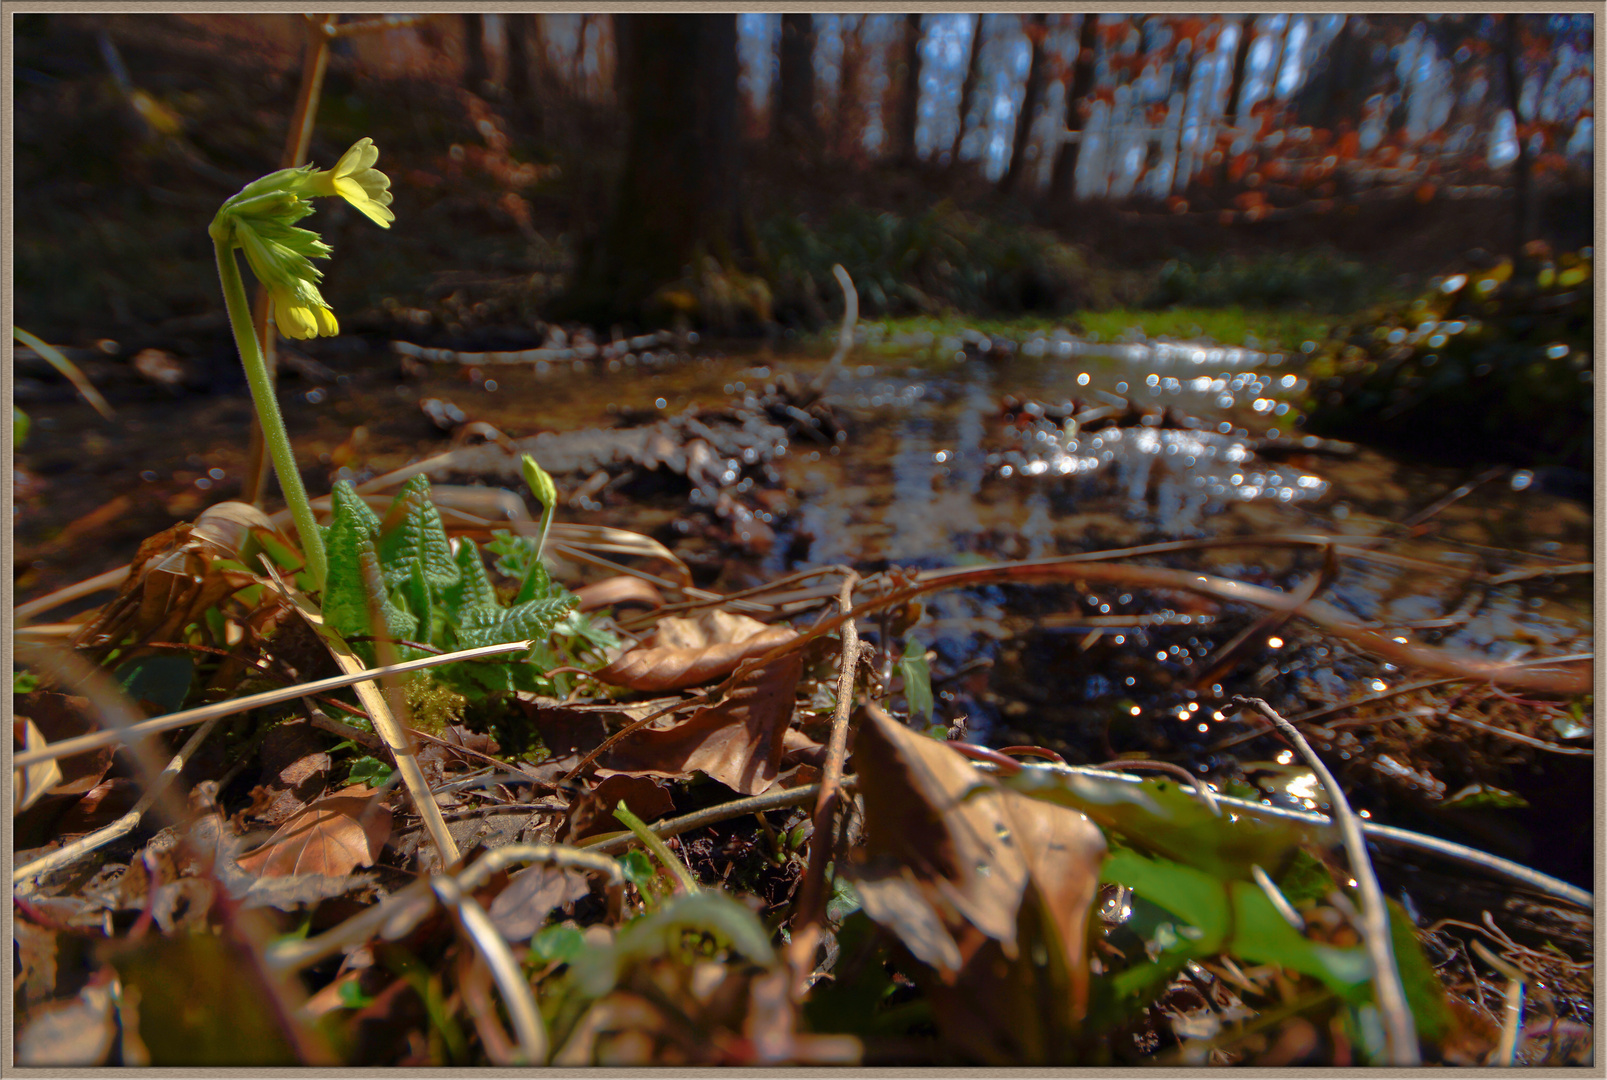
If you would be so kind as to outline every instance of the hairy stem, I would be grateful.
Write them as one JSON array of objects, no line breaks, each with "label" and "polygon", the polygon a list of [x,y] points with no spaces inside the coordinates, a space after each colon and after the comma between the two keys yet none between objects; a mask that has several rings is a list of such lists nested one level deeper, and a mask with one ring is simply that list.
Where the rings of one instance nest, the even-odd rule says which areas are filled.
[{"label": "hairy stem", "polygon": [[272,378],[268,371],[253,328],[251,311],[232,245],[214,241],[220,279],[231,326],[247,377],[256,411],[284,498],[294,520],[314,591],[323,592],[327,565],[322,536],[296,466],[292,447],[275,397]]}]

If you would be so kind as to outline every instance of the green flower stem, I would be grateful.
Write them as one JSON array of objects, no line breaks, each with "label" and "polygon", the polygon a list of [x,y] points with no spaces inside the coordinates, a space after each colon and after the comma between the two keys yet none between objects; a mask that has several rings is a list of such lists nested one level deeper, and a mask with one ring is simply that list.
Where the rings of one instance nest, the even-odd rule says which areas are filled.
[{"label": "green flower stem", "polygon": [[674,875],[683,892],[690,894],[699,892],[698,886],[688,868],[648,826],[629,809],[622,799],[614,811],[614,816],[628,827],[640,842]]},{"label": "green flower stem", "polygon": [[277,402],[273,384],[252,325],[252,314],[232,245],[215,241],[218,269],[230,322],[251,390],[255,408],[285,501],[292,514],[314,590],[321,593],[324,587],[327,563],[322,536],[296,466],[293,451]]}]

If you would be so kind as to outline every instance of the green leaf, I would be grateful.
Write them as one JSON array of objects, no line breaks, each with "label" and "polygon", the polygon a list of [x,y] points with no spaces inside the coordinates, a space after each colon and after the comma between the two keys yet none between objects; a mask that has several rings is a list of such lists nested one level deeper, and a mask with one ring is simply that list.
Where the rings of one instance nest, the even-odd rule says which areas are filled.
[{"label": "green leaf", "polygon": [[[1313,976],[1351,1002],[1365,1001],[1370,992],[1371,964],[1361,945],[1344,948],[1314,944],[1283,920],[1267,896],[1253,882],[1222,880],[1200,870],[1163,859],[1151,859],[1127,848],[1113,848],[1101,869],[1100,881],[1125,885],[1151,903],[1171,913],[1180,920],[1169,940],[1160,943],[1163,951],[1178,960],[1207,957],[1223,952],[1252,963],[1273,963]],[[1135,968],[1116,977],[1118,987],[1126,976],[1147,981],[1148,976]]]},{"label": "green leaf", "polygon": [[31,672],[25,671],[14,671],[14,694],[25,694],[36,690],[40,684],[38,676]]},{"label": "green leaf", "polygon": [[652,882],[656,876],[656,868],[645,852],[633,849],[618,858],[626,881],[640,888]]},{"label": "green leaf", "polygon": [[458,581],[442,589],[442,597],[449,620],[458,627],[474,627],[495,626],[503,619],[503,610],[497,602],[496,594],[487,576],[480,552],[474,544],[466,542],[459,545],[455,555],[455,562],[459,572]]},{"label": "green leaf", "polygon": [[363,580],[361,553],[365,542],[371,550],[380,525],[378,517],[357,494],[349,481],[341,480],[334,485],[331,498],[332,519],[324,534],[327,560],[327,574],[321,607],[326,623],[342,637],[367,636],[370,629],[367,595]]},{"label": "green leaf", "polygon": [[1421,1038],[1436,1045],[1450,1032],[1453,1020],[1444,985],[1429,962],[1413,928],[1412,920],[1403,907],[1394,900],[1386,898],[1391,935],[1392,950],[1408,1005]]},{"label": "green leaf", "polygon": [[543,928],[532,937],[530,944],[530,955],[533,959],[546,963],[569,963],[584,949],[585,941],[581,930],[573,925],[558,924]]},{"label": "green leaf", "polygon": [[30,422],[28,415],[14,404],[13,409],[13,448],[21,447],[27,438]]},{"label": "green leaf", "polygon": [[1109,834],[1121,837],[1134,847],[1204,871],[1213,877],[1253,881],[1251,866],[1259,865],[1276,879],[1293,860],[1303,842],[1322,843],[1333,839],[1332,827],[1313,825],[1296,820],[1256,815],[1213,815],[1203,802],[1171,780],[1130,780],[1050,773],[1043,770],[1025,770],[1005,783],[1023,793],[1083,811]]},{"label": "green leaf", "polygon": [[757,964],[769,968],[776,960],[768,932],[753,912],[725,892],[706,890],[695,893],[679,895],[657,911],[627,924],[610,946],[586,950],[572,960],[571,970],[582,992],[594,998],[610,992],[627,967],[637,962],[656,959],[680,948],[687,931],[706,934]]},{"label": "green leaf", "polygon": [[499,628],[503,636],[502,641],[537,640],[546,638],[578,602],[572,594],[557,598],[533,600],[510,609],[506,613]]},{"label": "green leaf", "polygon": [[371,756],[364,756],[353,761],[348,774],[348,782],[354,784],[364,784],[371,788],[381,788],[389,782],[394,770],[383,762]]},{"label": "green leaf", "polygon": [[400,490],[392,507],[392,513],[398,504],[405,505],[406,513],[402,522],[381,539],[379,553],[384,570],[386,586],[393,589],[413,575],[421,575],[432,589],[438,590],[457,583],[460,573],[438,511],[431,500],[429,480],[420,474],[408,480]]},{"label": "green leaf", "polygon": [[934,699],[932,690],[930,669],[926,659],[925,648],[911,633],[904,641],[903,650],[898,666],[904,680],[904,690],[910,717],[930,722],[933,714]]}]

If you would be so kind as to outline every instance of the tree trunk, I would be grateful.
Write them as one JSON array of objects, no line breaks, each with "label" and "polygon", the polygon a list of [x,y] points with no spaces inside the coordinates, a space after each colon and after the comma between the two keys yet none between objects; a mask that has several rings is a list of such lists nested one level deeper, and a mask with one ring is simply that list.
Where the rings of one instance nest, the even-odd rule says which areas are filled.
[{"label": "tree trunk", "polygon": [[[839,25],[842,47],[833,138],[833,144],[841,156],[851,158],[858,156],[859,148],[856,136],[862,133],[860,108],[853,98],[863,60],[862,30],[865,16],[841,15]],[[854,21],[851,31],[849,21],[851,17]]]},{"label": "tree trunk", "polygon": [[1002,184],[1005,192],[1016,193],[1025,182],[1029,169],[1027,158],[1035,116],[1038,111],[1043,94],[1045,77],[1045,42],[1047,35],[1047,14],[1039,13],[1030,16],[1025,30],[1031,42],[1031,55],[1022,104],[1016,117],[1012,153]]},{"label": "tree trunk", "polygon": [[818,138],[814,107],[815,77],[813,67],[815,40],[812,15],[805,14],[783,14],[780,46],[775,135],[783,145],[796,149],[813,146]]},{"label": "tree trunk", "polygon": [[543,118],[536,87],[534,60],[541,43],[537,36],[536,23],[538,16],[524,13],[504,14],[507,64],[506,81],[509,101],[518,116],[520,125],[526,137],[539,141],[543,136]]},{"label": "tree trunk", "polygon": [[893,131],[892,149],[895,160],[904,165],[913,165],[916,160],[916,135],[922,68],[920,49],[922,34],[921,14],[906,14],[897,81],[900,85]]},{"label": "tree trunk", "polygon": [[485,49],[483,15],[476,13],[466,13],[462,17],[465,34],[465,58],[464,87],[473,94],[482,95],[486,93],[489,76],[489,69]]},{"label": "tree trunk", "polygon": [[1503,14],[1502,59],[1509,107],[1513,115],[1518,153],[1513,165],[1515,191],[1511,256],[1514,267],[1522,267],[1526,259],[1524,248],[1534,232],[1534,204],[1532,188],[1532,163],[1527,140],[1523,132],[1524,121],[1521,109],[1521,88],[1518,58],[1520,53],[1518,14]]},{"label": "tree trunk", "polygon": [[1232,74],[1224,116],[1224,124],[1229,127],[1236,127],[1238,119],[1241,99],[1248,68],[1248,61],[1253,38],[1254,14],[1248,14],[1243,17],[1233,63]]},{"label": "tree trunk", "polygon": [[975,17],[966,72],[962,83],[957,126],[950,152],[949,164],[951,168],[959,164],[962,143],[977,84],[980,78],[981,58],[984,44],[983,25],[986,15],[979,12]]},{"label": "tree trunk", "polygon": [[[1099,14],[1091,12],[1083,14],[1072,80],[1066,98],[1066,130],[1081,135],[1087,119],[1082,107],[1093,91],[1096,71],[1097,29]],[[1052,169],[1050,184],[1050,198],[1056,202],[1065,202],[1074,194],[1075,177],[1080,141],[1067,138],[1060,141]]]},{"label": "tree trunk", "polygon": [[560,307],[565,316],[600,324],[617,319],[650,317],[651,298],[660,287],[677,279],[687,265],[705,254],[731,260],[738,221],[738,73],[736,16],[732,14],[676,15],[634,14],[615,16],[619,54],[627,66],[624,75],[628,127],[624,162],[610,216],[595,244],[582,254],[574,288]]}]

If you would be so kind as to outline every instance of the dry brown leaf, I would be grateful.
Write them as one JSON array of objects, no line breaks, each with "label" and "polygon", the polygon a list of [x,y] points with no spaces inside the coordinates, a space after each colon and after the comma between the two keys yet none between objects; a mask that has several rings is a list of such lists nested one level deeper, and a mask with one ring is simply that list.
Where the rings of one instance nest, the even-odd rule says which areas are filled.
[{"label": "dry brown leaf", "polygon": [[541,928],[552,911],[560,906],[588,895],[590,891],[590,883],[584,874],[563,867],[536,865],[520,871],[512,876],[507,886],[493,901],[488,912],[493,923],[504,938],[510,942],[526,941]]},{"label": "dry brown leaf", "polygon": [[316,874],[339,877],[373,864],[390,835],[392,824],[390,811],[370,798],[371,790],[363,785],[354,785],[317,802],[279,828],[265,844],[235,861],[243,871],[269,877]]},{"label": "dry brown leaf", "polygon": [[579,602],[579,610],[583,612],[635,603],[654,609],[664,606],[665,600],[657,588],[650,583],[632,575],[617,575],[607,579],[576,589],[574,594]]},{"label": "dry brown leaf", "polygon": [[972,962],[994,956],[1017,961],[1018,925],[1033,921],[1023,917],[1023,903],[1030,886],[1034,894],[1027,914],[1039,907],[1055,928],[1069,977],[1068,1004],[1074,1020],[1086,1004],[1085,926],[1097,888],[1099,869],[1106,847],[1102,832],[1081,813],[1035,800],[1003,788],[942,743],[923,737],[872,707],[858,737],[854,761],[865,803],[867,839],[865,860],[851,871],[870,917],[892,930],[915,956],[930,965],[948,985],[999,975],[979,970],[997,965]]},{"label": "dry brown leaf", "polygon": [[649,644],[630,650],[595,674],[604,681],[637,690],[654,692],[688,687],[726,676],[745,660],[764,653],[797,636],[796,631],[784,626],[769,626],[746,616],[713,610],[694,620],[672,617],[661,620]]},{"label": "dry brown leaf", "polygon": [[803,658],[794,652],[748,674],[721,703],[697,710],[687,721],[664,730],[645,729],[624,740],[608,757],[608,770],[681,778],[699,770],[743,795],[761,794],[776,780],[785,746],[785,738],[793,712],[795,691],[802,672]]},{"label": "dry brown leaf", "polygon": [[[53,759],[35,763],[23,769],[14,770],[13,799],[13,814],[22,812],[34,804],[63,779],[62,771],[57,761]],[[19,749],[26,751],[41,749],[47,745],[47,741],[36,724],[26,717],[15,717],[14,722],[14,744],[20,743]]]},{"label": "dry brown leaf", "polygon": [[621,830],[625,827],[612,814],[622,800],[642,821],[651,822],[671,812],[674,804],[669,792],[658,782],[647,776],[617,774],[603,777],[595,788],[575,800],[569,807],[563,832],[564,842],[572,844],[593,835]]}]

